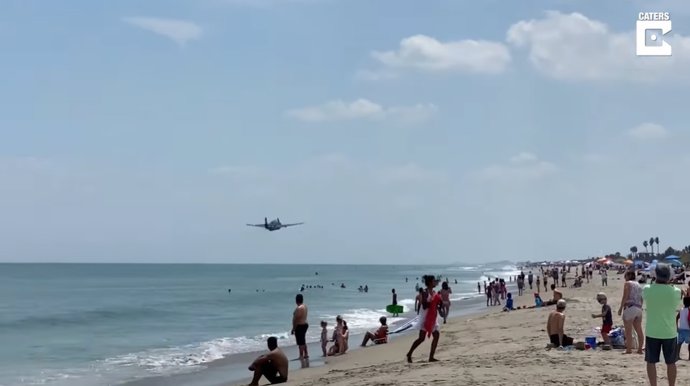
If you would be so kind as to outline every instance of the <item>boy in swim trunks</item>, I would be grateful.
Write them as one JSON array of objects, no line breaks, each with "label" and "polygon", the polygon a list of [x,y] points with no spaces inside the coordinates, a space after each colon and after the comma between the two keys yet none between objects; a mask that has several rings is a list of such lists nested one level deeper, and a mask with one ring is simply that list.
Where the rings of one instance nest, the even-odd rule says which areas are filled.
[{"label": "boy in swim trunks", "polygon": [[676,316],[677,330],[678,331],[677,346],[678,359],[680,359],[680,353],[683,343],[687,343],[689,346],[689,355],[690,353],[690,297],[683,297],[683,307]]},{"label": "boy in swim trunks", "polygon": [[601,333],[605,345],[611,345],[610,337],[608,335],[612,328],[613,324],[611,307],[607,303],[607,296],[603,293],[599,293],[596,298],[598,302],[602,305],[601,314],[592,314],[592,318],[602,318],[602,322]]},{"label": "boy in swim trunks", "polygon": [[321,333],[321,345],[323,356],[324,357],[328,356],[327,355],[328,332],[327,327],[327,322],[322,320],[321,323],[322,330]]}]

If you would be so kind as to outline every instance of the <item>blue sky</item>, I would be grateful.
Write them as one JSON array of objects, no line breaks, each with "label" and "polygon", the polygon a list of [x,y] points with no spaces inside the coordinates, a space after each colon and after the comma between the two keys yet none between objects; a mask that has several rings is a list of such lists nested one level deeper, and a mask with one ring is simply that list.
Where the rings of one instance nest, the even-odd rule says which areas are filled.
[{"label": "blue sky", "polygon": [[[690,81],[690,7],[680,0],[638,1],[524,1],[206,0],[93,2],[16,0],[0,5],[0,70],[4,75],[0,96],[0,261],[389,263],[464,262],[510,259],[569,259],[627,250],[649,236],[659,236],[663,248],[687,246],[690,186],[688,87]],[[635,57],[634,25],[640,11],[669,11],[673,22],[673,57]],[[262,221],[265,216],[286,222],[305,221],[305,226],[269,233],[243,224]]]}]

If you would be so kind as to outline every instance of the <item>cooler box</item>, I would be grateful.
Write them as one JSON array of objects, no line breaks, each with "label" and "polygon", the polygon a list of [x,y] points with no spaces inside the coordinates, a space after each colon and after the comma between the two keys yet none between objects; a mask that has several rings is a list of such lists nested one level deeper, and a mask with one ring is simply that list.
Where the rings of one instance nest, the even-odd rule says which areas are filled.
[{"label": "cooler box", "polygon": [[585,340],[586,344],[587,344],[593,349],[595,349],[597,345],[597,342],[596,337],[589,336],[591,337],[586,337]]}]

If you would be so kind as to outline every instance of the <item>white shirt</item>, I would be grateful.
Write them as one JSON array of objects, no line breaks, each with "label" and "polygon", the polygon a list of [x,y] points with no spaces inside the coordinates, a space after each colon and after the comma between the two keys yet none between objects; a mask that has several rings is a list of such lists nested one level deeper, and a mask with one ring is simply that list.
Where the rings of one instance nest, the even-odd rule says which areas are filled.
[{"label": "white shirt", "polygon": [[678,328],[682,330],[690,330],[690,325],[688,321],[688,315],[689,309],[687,308],[682,308],[679,313],[680,315]]}]

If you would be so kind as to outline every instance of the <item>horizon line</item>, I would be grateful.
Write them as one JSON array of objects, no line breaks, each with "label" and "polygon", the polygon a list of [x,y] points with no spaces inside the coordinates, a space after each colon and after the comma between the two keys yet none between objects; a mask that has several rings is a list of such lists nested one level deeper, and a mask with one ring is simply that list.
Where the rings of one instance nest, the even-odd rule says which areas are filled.
[{"label": "horizon line", "polygon": [[[349,266],[356,265],[379,266],[389,266],[393,265],[404,266],[418,266],[422,265],[437,266],[451,266],[456,265],[460,266],[467,265],[479,265],[504,262],[509,261],[498,261],[483,263],[456,263],[441,263],[429,264],[391,263],[387,264],[379,263],[358,263],[354,264],[332,263],[273,263],[269,262],[261,263],[235,262],[216,262],[212,263],[204,262],[16,262],[9,261],[5,262],[0,262],[0,265],[6,264],[21,265],[37,265],[41,264],[46,265],[50,264],[55,265],[99,264],[106,265],[125,265],[129,264],[144,265],[311,265],[334,266]],[[516,264],[514,261],[510,263]]]}]

